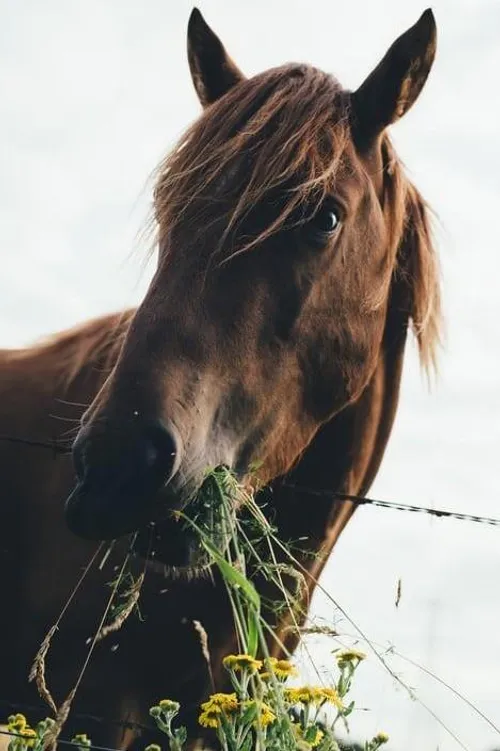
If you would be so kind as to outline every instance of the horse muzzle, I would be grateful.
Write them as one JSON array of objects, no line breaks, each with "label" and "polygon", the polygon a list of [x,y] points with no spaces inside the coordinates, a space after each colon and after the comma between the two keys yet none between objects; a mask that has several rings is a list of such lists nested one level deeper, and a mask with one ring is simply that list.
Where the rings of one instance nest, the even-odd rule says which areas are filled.
[{"label": "horse muzzle", "polygon": [[135,531],[158,518],[168,510],[168,485],[177,471],[180,461],[180,442],[173,430],[168,430],[162,423],[155,421],[141,425],[135,424],[128,430],[105,429],[99,432],[91,427],[82,428],[73,447],[73,459],[78,483],[65,503],[65,516],[68,527],[74,534],[85,539],[100,540],[114,539]]}]

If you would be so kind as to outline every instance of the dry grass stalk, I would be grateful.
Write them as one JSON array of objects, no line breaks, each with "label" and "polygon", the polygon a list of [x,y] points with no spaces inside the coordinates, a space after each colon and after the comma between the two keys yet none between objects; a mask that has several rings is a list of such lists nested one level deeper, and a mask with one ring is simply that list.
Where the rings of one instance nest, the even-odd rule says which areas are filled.
[{"label": "dry grass stalk", "polygon": [[211,685],[213,690],[215,691],[215,684],[211,664],[211,660],[209,648],[208,643],[208,635],[201,622],[197,620],[193,620],[193,625],[199,636],[200,644],[203,656],[207,664]]},{"label": "dry grass stalk", "polygon": [[142,573],[125,594],[128,599],[124,602],[116,616],[112,621],[101,629],[97,635],[96,639],[96,643],[104,639],[106,636],[119,630],[133,611],[138,601],[140,595],[140,591],[144,580],[144,573]]},{"label": "dry grass stalk", "polygon": [[40,697],[45,700],[54,713],[57,714],[57,708],[54,700],[47,686],[45,675],[45,660],[52,638],[58,627],[56,622],[50,629],[46,635],[36,655],[29,674],[29,681],[35,681]]},{"label": "dry grass stalk", "polygon": [[[97,643],[99,635],[102,632],[104,624],[123,578],[127,566],[130,558],[133,545],[136,535],[134,535],[129,551],[124,560],[117,578],[114,585],[95,635],[93,639],[84,662],[74,686],[64,701],[56,711],[55,724],[44,740],[43,745],[43,751],[55,751],[58,737],[68,717],[72,703],[90,660],[94,649]],[[50,631],[54,632],[64,612],[72,598],[82,579],[81,579],[74,591],[55,625]],[[94,555],[87,569],[90,567],[97,553],[102,548],[102,543]]]},{"label": "dry grass stalk", "polygon": [[77,686],[75,686],[56,712],[55,720],[55,724],[45,737],[43,743],[43,751],[55,751],[59,735],[68,717],[74,697],[75,697]]},{"label": "dry grass stalk", "polygon": [[40,697],[45,700],[53,712],[57,715],[57,708],[54,700],[47,686],[45,675],[45,659],[50,647],[51,641],[60,623],[72,601],[75,595],[92,566],[98,554],[102,548],[103,543],[100,543],[81,575],[57,619],[46,635],[36,655],[29,674],[29,681],[35,681]]}]

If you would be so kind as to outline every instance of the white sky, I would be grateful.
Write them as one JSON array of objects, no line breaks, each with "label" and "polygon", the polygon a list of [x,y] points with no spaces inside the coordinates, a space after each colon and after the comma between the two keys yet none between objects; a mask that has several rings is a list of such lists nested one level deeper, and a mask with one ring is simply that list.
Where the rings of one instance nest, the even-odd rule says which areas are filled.
[{"label": "white sky", "polygon": [[[188,75],[184,39],[191,3],[154,0],[0,0],[0,343],[17,346],[94,315],[140,301],[152,269],[143,270],[144,244],[138,237],[149,207],[151,170],[199,110]],[[495,467],[500,443],[500,338],[499,260],[500,168],[499,124],[500,8],[499,0],[437,0],[434,5],[439,31],[438,58],[421,100],[392,133],[400,154],[440,218],[439,243],[443,269],[447,338],[438,385],[428,394],[413,349],[408,358],[399,413],[386,458],[370,495],[392,500],[500,516],[500,501]],[[370,637],[420,662],[467,695],[484,712],[500,725],[500,640],[500,529],[374,509],[361,509],[346,530],[324,574],[323,584]],[[199,0],[199,6],[244,71],[250,74],[290,60],[304,60],[336,73],[346,86],[357,86],[396,36],[415,21],[425,7],[422,0],[276,1],[232,2]],[[417,703],[410,701],[373,659],[361,669],[357,697],[370,712],[355,713],[352,723],[355,738],[383,728],[390,734],[394,751],[450,750],[460,748]],[[468,748],[483,751],[500,745],[500,738],[459,701],[409,665],[389,658],[395,670],[461,739]],[[315,599],[314,613],[332,620],[333,609],[321,595]],[[317,659],[328,663],[331,644],[312,643]],[[400,608],[393,607],[398,577],[403,587]]]}]

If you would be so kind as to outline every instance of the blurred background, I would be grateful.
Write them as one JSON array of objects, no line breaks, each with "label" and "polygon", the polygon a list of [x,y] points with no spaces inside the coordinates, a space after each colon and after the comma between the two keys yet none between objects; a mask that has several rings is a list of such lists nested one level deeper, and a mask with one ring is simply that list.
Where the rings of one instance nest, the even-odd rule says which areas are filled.
[{"label": "blurred background", "polygon": [[[90,317],[139,302],[153,270],[146,262],[146,243],[141,233],[150,208],[152,170],[199,110],[188,72],[184,39],[191,2],[159,0],[0,0],[0,346],[19,346]],[[500,517],[500,495],[495,470],[500,444],[500,271],[498,219],[500,215],[500,3],[496,0],[438,0],[433,4],[439,31],[437,60],[420,100],[392,131],[394,142],[413,179],[438,215],[436,230],[442,265],[447,330],[438,379],[429,391],[412,345],[407,358],[399,413],[387,454],[371,495],[383,499]],[[318,592],[313,604],[313,617],[347,635],[357,636],[353,622],[383,651],[389,647],[422,665],[468,697],[490,719],[500,726],[500,528],[371,508],[361,508],[346,529],[324,573],[322,583],[350,618],[342,617],[328,598]],[[425,7],[424,0],[348,0],[224,2],[220,0],[198,0],[198,5],[244,72],[250,74],[287,61],[308,61],[336,74],[346,87],[357,87],[399,33],[414,23]],[[353,740],[385,729],[393,751],[450,751],[461,747],[484,751],[500,746],[500,736],[455,695],[410,662],[389,654],[386,662],[418,698],[413,701],[373,655],[360,668],[356,694],[358,709],[352,717]],[[315,660],[325,671],[333,667],[332,642],[315,636],[308,643]],[[398,579],[401,583],[401,602],[395,607]]]}]

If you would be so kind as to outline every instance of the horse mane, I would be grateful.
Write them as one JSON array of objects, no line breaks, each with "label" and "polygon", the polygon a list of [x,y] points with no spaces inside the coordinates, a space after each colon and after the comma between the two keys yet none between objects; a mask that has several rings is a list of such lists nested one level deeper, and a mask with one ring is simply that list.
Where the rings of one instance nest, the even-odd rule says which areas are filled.
[{"label": "horse mane", "polygon": [[384,211],[388,217],[390,243],[396,250],[396,261],[393,274],[393,282],[403,284],[406,292],[406,311],[410,320],[412,330],[417,342],[421,364],[427,373],[437,369],[437,352],[441,342],[442,320],[442,312],[440,288],[440,270],[431,227],[431,210],[417,189],[406,175],[402,164],[396,154],[388,136],[384,135],[382,145],[382,152],[384,168]]},{"label": "horse mane", "polygon": [[11,360],[21,361],[33,357],[50,363],[56,369],[55,377],[64,387],[68,387],[89,365],[99,366],[105,372],[111,370],[117,358],[134,311],[128,310],[123,312],[110,314],[93,319],[43,339],[32,347],[8,351]]}]

